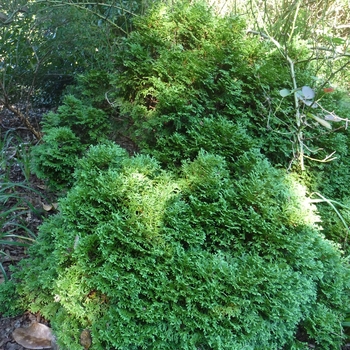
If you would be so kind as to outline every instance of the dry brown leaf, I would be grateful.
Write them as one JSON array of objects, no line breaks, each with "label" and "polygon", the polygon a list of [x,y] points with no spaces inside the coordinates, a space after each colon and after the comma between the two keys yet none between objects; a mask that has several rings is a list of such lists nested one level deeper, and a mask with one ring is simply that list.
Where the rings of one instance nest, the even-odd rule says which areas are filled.
[{"label": "dry brown leaf", "polygon": [[91,335],[89,330],[86,329],[82,331],[80,335],[80,344],[85,348],[83,349],[88,350],[90,347],[92,343]]},{"label": "dry brown leaf", "polygon": [[29,349],[47,349],[52,347],[52,341],[55,339],[50,328],[40,323],[34,323],[28,327],[19,328],[15,329],[12,335],[15,341],[19,344]]},{"label": "dry brown leaf", "polygon": [[48,211],[55,210],[58,208],[58,203],[56,203],[46,204],[42,203],[42,206],[44,210],[48,212]]},{"label": "dry brown leaf", "polygon": [[44,204],[43,202],[42,206],[45,211],[51,211],[53,208],[54,207],[50,204]]}]

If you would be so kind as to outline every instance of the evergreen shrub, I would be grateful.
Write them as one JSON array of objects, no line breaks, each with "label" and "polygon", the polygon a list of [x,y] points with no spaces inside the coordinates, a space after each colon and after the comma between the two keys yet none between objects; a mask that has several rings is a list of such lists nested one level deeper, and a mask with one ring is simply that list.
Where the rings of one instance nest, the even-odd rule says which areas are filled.
[{"label": "evergreen shrub", "polygon": [[102,109],[106,111],[111,109],[111,105],[107,102],[106,95],[108,98],[108,94],[113,88],[110,83],[110,79],[109,74],[107,69],[101,70],[93,69],[77,76],[75,84],[68,86],[65,91],[66,95],[72,95],[82,101],[86,104],[91,104],[94,108]]},{"label": "evergreen shrub", "polygon": [[0,284],[0,315],[3,317],[9,317],[16,316],[26,311],[21,309],[20,305],[17,301],[19,296],[16,292],[16,283],[12,280],[8,280]]},{"label": "evergreen shrub", "polygon": [[[249,135],[260,145],[260,149],[274,165],[288,168],[293,161],[297,162],[297,128],[295,120],[296,111],[293,96],[282,98],[279,91],[284,88],[293,90],[290,68],[281,54],[269,40],[252,34],[247,35],[243,16],[218,17],[201,1],[179,1],[170,5],[160,4],[147,14],[134,21],[135,29],[123,42],[115,60],[118,71],[111,75],[111,83],[115,89],[115,97],[111,98],[119,108],[122,115],[133,119],[133,124],[129,131],[132,137],[143,151],[153,155],[165,164],[168,156],[170,165],[188,156],[187,141],[189,131],[202,125],[205,119],[226,119],[245,127]],[[297,40],[288,46],[288,54],[295,63],[295,78],[299,87],[312,86],[325,108],[347,119],[349,104],[342,94],[335,92],[330,94],[323,92],[324,78],[315,78],[320,73],[318,65],[311,61],[308,46],[301,40]],[[337,143],[333,148],[330,132],[309,117],[302,126],[305,145],[305,156],[320,159],[334,151],[341,156],[341,150]],[[305,108],[301,112],[306,115],[309,109]],[[214,153],[221,151],[219,146]]]},{"label": "evergreen shrub", "polygon": [[[238,16],[221,18],[214,15],[207,6],[200,2],[175,2],[171,7],[161,4],[152,9],[148,14],[134,21],[135,29],[122,43],[121,50],[116,58],[117,73],[111,76],[111,83],[116,88],[115,99],[122,115],[130,116],[134,123],[129,133],[144,151],[150,154],[159,155],[164,151],[164,159],[168,151],[171,156],[174,142],[178,148],[182,145],[170,140],[167,146],[168,137],[186,136],[189,129],[199,127],[205,118],[225,118],[246,123],[246,113],[253,100],[249,97],[250,85],[247,77],[253,74],[254,66],[250,63],[259,55],[258,41],[253,38],[248,42],[244,37],[244,22]],[[181,159],[179,154],[176,160]]]},{"label": "evergreen shrub", "polygon": [[[238,17],[216,18],[206,6],[198,2],[180,1],[169,7],[161,3],[145,16],[135,20],[135,31],[124,39],[115,61],[119,69],[111,78],[112,89],[110,99],[122,115],[133,120],[128,134],[141,146],[143,154],[130,158],[124,150],[104,140],[111,130],[110,118],[96,107],[102,102],[99,89],[102,85],[102,72],[91,72],[83,82],[82,102],[69,95],[56,113],[50,113],[44,120],[44,143],[33,149],[34,168],[39,176],[48,178],[53,186],[73,186],[59,204],[59,213],[45,221],[40,230],[38,239],[15,275],[22,308],[40,312],[50,320],[63,349],[80,350],[79,335],[84,328],[92,333],[92,350],[97,349],[301,349],[313,342],[319,349],[338,349],[342,341],[342,323],[349,301],[349,275],[348,262],[337,245],[323,236],[337,237],[336,229],[329,231],[334,218],[324,209],[324,217],[317,214],[297,176],[275,169],[259,150],[268,155],[273,164],[285,165],[292,155],[291,145],[294,111],[284,100],[273,122],[268,98],[276,97],[280,88],[288,88],[288,71],[274,53],[265,54],[266,44],[244,35],[244,23]],[[310,190],[322,189],[330,195],[347,197],[347,189],[340,183],[347,180],[346,161],[343,157],[341,167],[332,166],[339,176],[336,187],[323,180],[330,174],[324,163],[316,165],[304,176]],[[347,154],[347,136],[314,137],[313,129],[306,129],[304,134],[315,143],[323,141]],[[307,81],[307,73],[300,76]],[[94,107],[87,105],[90,98]]]},{"label": "evergreen shrub", "polygon": [[[135,29],[122,43],[121,50],[115,59],[118,70],[116,74],[111,74],[111,83],[115,88],[115,100],[122,115],[131,117],[134,123],[130,131],[132,137],[144,151],[163,161],[169,156],[170,162],[180,160],[188,153],[186,140],[190,131],[199,127],[209,119],[225,119],[246,128],[249,134],[260,143],[261,150],[276,163],[287,165],[293,156],[292,140],[295,126],[295,111],[290,100],[281,101],[280,91],[284,86],[292,89],[289,71],[280,54],[268,40],[262,40],[257,36],[247,35],[243,16],[218,17],[202,2],[179,1],[169,6],[162,4],[155,8],[146,15],[134,21]],[[314,72],[301,65],[295,68],[299,84],[308,84]],[[294,49],[293,53],[298,59],[307,58],[304,48]],[[220,152],[220,147],[216,147],[216,152]]]},{"label": "evergreen shrub", "polygon": [[297,338],[297,334],[306,334],[321,349],[337,349],[341,343],[341,322],[349,301],[349,267],[337,246],[324,238],[319,226],[319,217],[306,197],[306,190],[294,178],[276,169],[256,150],[241,151],[229,168],[223,157],[200,151],[196,159],[184,161],[180,174],[164,171],[154,158],[142,154],[131,158],[118,146],[109,144],[91,146],[85,156],[77,162],[74,185],[59,203],[59,213],[49,218],[40,228],[38,240],[30,249],[30,257],[22,262],[20,268],[14,275],[23,308],[41,312],[51,322],[62,349],[79,350],[79,333],[88,328],[93,336],[91,350],[120,349],[267,349],[295,349],[307,345]]},{"label": "evergreen shrub", "polygon": [[42,121],[44,136],[41,144],[32,148],[32,169],[39,178],[46,179],[51,187],[55,189],[63,189],[71,186],[74,180],[72,175],[77,161],[83,154],[89,145],[98,143],[102,140],[107,139],[112,127],[109,116],[103,111],[85,104],[73,96],[69,95],[65,97],[64,102],[58,109],[56,113],[52,112],[48,113]]},{"label": "evergreen shrub", "polygon": [[157,141],[157,148],[152,152],[153,156],[169,167],[169,159],[171,159],[175,165],[180,165],[182,160],[187,159],[193,160],[198,154],[198,150],[204,150],[210,153],[216,154],[225,158],[229,165],[235,161],[240,154],[253,148],[258,147],[259,143],[248,135],[246,128],[241,122],[233,122],[219,115],[215,118],[204,117],[194,125],[188,128],[187,133],[175,132],[168,136],[159,137]]}]

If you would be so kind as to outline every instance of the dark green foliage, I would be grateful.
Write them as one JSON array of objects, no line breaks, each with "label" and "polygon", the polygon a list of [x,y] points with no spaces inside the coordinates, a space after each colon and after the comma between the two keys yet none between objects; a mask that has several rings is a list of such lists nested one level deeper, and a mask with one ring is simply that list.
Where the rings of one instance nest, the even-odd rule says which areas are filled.
[{"label": "dark green foliage", "polygon": [[121,160],[127,157],[127,153],[124,149],[116,147],[112,142],[105,141],[102,145],[98,145],[90,148],[88,152],[89,152],[89,157],[86,157],[78,161],[76,165],[78,166],[75,171],[74,176],[79,182],[84,181],[84,183],[88,183],[90,181],[93,183],[98,175],[99,175],[100,171],[104,171],[110,168],[118,169],[121,165]]},{"label": "dark green foliage", "polygon": [[250,50],[244,51],[243,23],[238,17],[226,18],[215,17],[205,5],[197,2],[193,4],[186,1],[175,3],[171,8],[161,5],[153,9],[148,16],[140,18],[135,24],[137,28],[124,42],[123,49],[116,59],[121,71],[111,81],[118,89],[117,96],[122,114],[129,114],[134,121],[133,137],[148,152],[171,152],[171,145],[164,149],[164,142],[176,132],[181,136],[191,128],[198,126],[204,118],[218,118],[222,116],[235,120],[245,118],[246,107],[250,102],[250,97],[244,93],[249,87],[245,80],[248,74],[252,73],[252,67],[247,63],[255,54],[256,41],[251,40]]},{"label": "dark green foliage", "polygon": [[107,70],[98,70],[94,69],[78,76],[76,80],[76,84],[69,86],[66,90],[67,95],[73,95],[86,103],[91,105],[96,108],[107,109],[111,109],[111,107],[106,99],[106,97],[111,90],[113,91],[113,87],[110,83],[110,78]]},{"label": "dark green foliage", "polygon": [[[279,91],[283,88],[293,88],[287,63],[272,43],[253,35],[246,35],[244,24],[241,17],[235,16],[218,17],[202,2],[181,1],[169,6],[162,4],[152,10],[148,15],[135,20],[135,31],[124,40],[116,60],[119,69],[117,74],[111,74],[111,82],[115,89],[111,94],[119,107],[122,115],[130,117],[133,121],[133,127],[129,129],[132,138],[136,141],[143,151],[153,155],[165,164],[166,159],[171,159],[170,164],[189,155],[187,138],[193,139],[193,130],[212,119],[222,126],[222,120],[230,121],[245,128],[273,163],[287,167],[293,158],[293,146],[297,142],[293,98],[282,100]],[[310,84],[313,71],[306,69],[306,63],[300,63],[296,68],[296,76],[299,84]],[[292,47],[289,54],[299,60],[306,56],[305,47],[296,48]],[[220,146],[216,144],[212,146],[211,152],[220,152]]]},{"label": "dark green foliage", "polygon": [[82,144],[88,144],[102,140],[107,138],[111,130],[111,123],[108,116],[101,110],[85,104],[70,94],[64,98],[63,104],[58,109],[57,113],[50,112],[45,118],[42,124],[44,132],[56,127],[69,127],[80,140]]},{"label": "dark green foliage", "polygon": [[300,343],[295,338],[298,328],[305,332],[324,349],[337,348],[341,341],[341,321],[348,302],[348,268],[338,249],[323,237],[317,225],[318,217],[305,196],[305,189],[292,178],[273,168],[257,151],[236,152],[236,159],[229,170],[223,157],[201,151],[196,159],[184,163],[180,177],[163,171],[157,161],[145,155],[129,158],[124,150],[110,144],[91,147],[86,156],[78,162],[75,185],[60,202],[60,213],[46,221],[41,227],[37,243],[30,249],[31,256],[14,276],[23,283],[17,285],[24,307],[40,312],[51,321],[63,349],[81,349],[78,339],[81,330],[87,328],[92,331],[93,343],[91,349],[267,349],[294,348]]},{"label": "dark green foliage", "polygon": [[77,75],[94,70],[109,70],[113,65],[113,53],[117,47],[119,39],[130,31],[133,14],[144,12],[143,1],[121,2],[106,1],[104,4],[92,3],[87,7],[79,5],[75,2],[63,1],[59,6],[51,2],[10,1],[2,4],[2,16],[7,15],[11,20],[6,25],[1,22],[0,31],[1,46],[0,53],[2,60],[0,67],[1,80],[3,84],[3,93],[9,97],[12,103],[30,100],[33,104],[53,106],[60,102],[62,92],[66,86],[73,83]]},{"label": "dark green foliage", "polygon": [[69,187],[73,182],[72,174],[77,162],[87,147],[91,144],[95,144],[107,138],[111,128],[111,121],[107,114],[101,110],[90,106],[85,105],[79,100],[72,96],[66,96],[63,105],[59,107],[57,113],[51,112],[44,117],[43,126],[44,135],[43,139],[43,143],[37,146],[32,149],[32,167],[34,171],[39,178],[47,179],[49,184],[54,188],[62,188]]},{"label": "dark green foliage", "polygon": [[[129,129],[133,138],[145,152],[153,154],[164,163],[166,156],[180,158],[187,153],[186,143],[181,142],[187,139],[189,130],[199,125],[203,118],[216,118],[221,117],[235,122],[239,121],[253,138],[259,142],[261,150],[274,164],[287,168],[292,161],[296,162],[298,143],[295,105],[292,96],[282,99],[279,92],[282,88],[292,89],[291,73],[287,61],[270,40],[252,35],[245,35],[244,24],[239,17],[218,18],[201,2],[190,3],[181,1],[169,6],[162,4],[155,8],[146,16],[135,21],[135,31],[123,41],[122,50],[116,58],[116,63],[119,67],[118,73],[112,76],[112,82],[115,86],[116,101],[123,115],[130,116],[134,122],[133,127]],[[318,97],[322,97],[322,83],[315,79],[319,69],[308,60],[309,54],[307,46],[301,41],[288,45],[288,54],[295,62],[295,75],[298,86],[308,85],[314,87]],[[313,150],[318,149],[317,140],[324,131],[323,127],[311,120],[307,120],[308,126],[302,126],[305,139],[305,151],[307,156],[314,156]],[[334,110],[335,102],[324,105],[330,110]],[[327,148],[327,141],[320,148]]]},{"label": "dark green foliage", "polygon": [[58,188],[63,187],[63,188],[72,183],[72,173],[76,164],[77,159],[81,156],[84,149],[83,148],[78,137],[74,134],[70,128],[66,127],[57,127],[49,130],[43,139],[43,143],[33,148],[31,153],[32,159],[32,169],[39,178],[47,179],[50,186]]},{"label": "dark green foliage", "polygon": [[0,284],[0,316],[5,317],[17,316],[25,311],[19,305],[19,296],[16,291],[16,283],[11,280]]},{"label": "dark green foliage", "polygon": [[[77,67],[82,65],[83,60],[73,54],[77,41],[62,24],[66,24],[77,18],[77,11],[62,11],[58,17],[53,15],[42,6],[37,4],[27,4],[23,6],[9,2],[4,9],[14,20],[8,25],[2,25],[0,29],[2,64],[0,71],[4,85],[4,93],[14,102],[26,100],[29,95],[32,102],[39,105],[51,105],[58,102],[61,93],[65,86],[73,81],[72,76]],[[22,7],[26,10],[14,15],[12,14]]]},{"label": "dark green foliage", "polygon": [[235,123],[221,116],[215,118],[202,118],[195,124],[187,129],[187,133],[175,132],[169,136],[160,137],[157,141],[157,148],[151,152],[154,156],[165,164],[167,164],[170,158],[177,166],[185,159],[193,159],[197,156],[199,149],[222,156],[231,163],[235,161],[238,155],[258,145],[247,133],[246,128],[240,123]]}]

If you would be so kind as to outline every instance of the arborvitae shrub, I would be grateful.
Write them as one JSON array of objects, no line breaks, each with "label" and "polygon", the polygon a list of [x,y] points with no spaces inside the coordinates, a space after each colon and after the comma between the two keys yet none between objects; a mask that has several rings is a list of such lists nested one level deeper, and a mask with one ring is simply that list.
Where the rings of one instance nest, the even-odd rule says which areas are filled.
[{"label": "arborvitae shrub", "polygon": [[117,88],[116,97],[122,114],[130,116],[134,122],[131,135],[145,151],[159,155],[162,151],[171,153],[172,139],[169,146],[164,146],[168,137],[185,136],[188,130],[199,125],[204,118],[215,118],[223,116],[233,120],[244,119],[251,101],[249,94],[250,87],[245,77],[252,74],[253,67],[247,63],[257,56],[257,40],[252,39],[246,44],[244,37],[244,24],[240,17],[222,18],[215,16],[207,6],[200,2],[180,1],[170,6],[158,5],[146,16],[135,21],[135,30],[124,42],[116,60],[119,69],[112,79],[112,84]]},{"label": "arborvitae shrub", "polygon": [[21,308],[17,302],[18,295],[16,293],[16,283],[12,280],[7,280],[9,281],[2,282],[0,285],[0,313],[1,317],[7,317],[16,316],[24,312],[26,310],[21,309]]},{"label": "arborvitae shrub", "polygon": [[81,144],[86,144],[95,143],[102,139],[106,139],[111,131],[111,123],[108,116],[103,110],[92,107],[71,95],[67,95],[64,99],[62,105],[58,108],[57,113],[50,112],[49,114],[44,117],[43,124],[44,131],[47,131],[53,128],[62,126],[71,128],[71,129],[80,140]]},{"label": "arborvitae shrub", "polygon": [[43,138],[43,143],[33,147],[31,153],[32,159],[31,166],[33,171],[38,177],[46,180],[51,187],[56,189],[60,188],[64,188],[72,184],[73,179],[72,174],[78,158],[82,155],[84,148],[78,138],[69,127],[55,127],[47,131]]},{"label": "arborvitae shrub", "polygon": [[[202,135],[208,134],[208,119],[215,121],[225,119],[243,127],[273,164],[287,169],[292,162],[298,165],[295,105],[292,95],[282,99],[279,91],[284,88],[293,89],[289,66],[281,53],[271,41],[252,34],[247,35],[242,17],[236,16],[217,17],[201,1],[175,1],[170,5],[160,4],[135,21],[135,30],[123,42],[115,60],[118,69],[115,74],[111,74],[111,84],[116,88],[111,90],[111,99],[119,106],[121,114],[132,119],[133,123],[128,131],[143,151],[153,155],[163,163],[177,164],[184,158],[193,158],[201,147],[216,154],[221,152],[221,145],[214,141],[212,145],[204,144]],[[303,42],[297,41],[288,47],[288,54],[295,62],[295,77],[299,88],[305,85],[312,86],[324,107],[344,118],[348,116],[349,103],[345,95],[337,92],[326,94],[321,89],[322,82],[314,78],[320,73],[309,57],[308,50]],[[337,131],[331,133],[318,123],[306,118],[303,130],[306,156],[321,160],[334,151],[343,158],[334,184],[336,193],[341,183],[346,183],[348,166],[342,142],[335,142]],[[333,178],[333,169],[327,169],[328,163],[323,166],[326,178]],[[305,159],[307,167],[314,167],[313,163]],[[333,191],[333,182],[326,191]],[[317,164],[312,172],[319,172]],[[335,129],[341,124],[333,123]],[[220,133],[225,141],[224,131]],[[320,109],[316,109],[315,113],[321,113]],[[343,135],[348,139],[347,131]]]},{"label": "arborvitae shrub", "polygon": [[[293,156],[293,139],[295,112],[292,98],[282,100],[279,92],[283,87],[292,89],[289,69],[281,54],[271,42],[256,35],[247,35],[243,16],[216,16],[202,1],[176,1],[171,5],[158,4],[145,16],[138,18],[135,22],[135,31],[124,40],[116,58],[116,63],[119,69],[115,74],[111,74],[116,103],[119,107],[122,115],[130,117],[133,121],[133,127],[129,129],[131,136],[143,150],[164,162],[168,155],[170,165],[174,161],[172,155],[181,160],[181,155],[188,153],[186,141],[189,131],[197,128],[206,119],[226,119],[246,127],[252,137],[259,141],[264,152],[276,163],[287,166]],[[296,69],[296,78],[300,84],[311,84],[313,72],[298,65]],[[307,58],[303,49],[295,49],[292,53],[298,61],[303,57]],[[216,147],[215,153],[220,151],[220,147]]]},{"label": "arborvitae shrub", "polygon": [[229,164],[233,163],[242,152],[247,151],[252,148],[257,146],[258,142],[248,135],[245,126],[241,123],[237,122],[233,122],[221,116],[214,118],[203,118],[193,125],[189,127],[186,133],[174,132],[172,135],[160,137],[157,141],[157,148],[150,151],[152,155],[164,164],[170,166],[169,161],[171,158],[172,164],[179,165],[185,159],[189,159],[193,160],[198,154],[199,149],[225,157]]},{"label": "arborvitae shrub", "polygon": [[107,138],[111,129],[111,122],[109,116],[101,110],[84,104],[73,96],[66,96],[63,105],[59,107],[57,113],[51,112],[43,118],[43,128],[44,136],[41,144],[32,148],[32,169],[39,178],[46,179],[51,187],[55,189],[67,188],[73,184],[73,174],[76,163],[90,144],[95,144]]},{"label": "arborvitae shrub", "polygon": [[318,344],[319,349],[336,349],[341,342],[341,320],[349,302],[348,289],[349,273],[347,264],[337,247],[323,237],[317,223],[319,218],[305,196],[305,189],[291,177],[274,168],[256,151],[243,152],[229,170],[224,158],[202,151],[194,161],[186,161],[179,176],[163,170],[152,157],[141,155],[130,159],[120,147],[109,145],[92,146],[85,157],[79,161],[75,174],[76,182],[65,198],[60,201],[59,214],[48,219],[41,227],[38,240],[30,250],[30,258],[24,260],[15,276],[23,307],[40,312],[51,321],[62,349],[80,350],[79,337],[82,328],[92,332],[92,349],[220,349],[239,350],[296,348],[300,342],[295,338],[298,331],[306,334]]},{"label": "arborvitae shrub", "polygon": [[105,110],[107,109],[111,109],[111,105],[107,102],[106,96],[113,88],[110,83],[109,73],[105,70],[93,69],[89,71],[84,73],[77,76],[76,83],[66,88],[66,93],[69,95],[73,95],[79,99],[88,103],[92,105],[93,107],[98,108]]}]

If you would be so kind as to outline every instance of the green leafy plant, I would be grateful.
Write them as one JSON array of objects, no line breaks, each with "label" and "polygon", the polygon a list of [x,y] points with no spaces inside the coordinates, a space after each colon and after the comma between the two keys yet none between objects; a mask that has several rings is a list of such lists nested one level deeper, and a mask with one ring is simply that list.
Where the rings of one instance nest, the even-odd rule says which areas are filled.
[{"label": "green leafy plant", "polygon": [[[169,156],[186,157],[189,130],[199,127],[205,118],[222,118],[239,123],[246,128],[249,135],[260,142],[260,146],[273,163],[287,168],[294,166],[295,160],[305,170],[305,158],[315,159],[318,148],[314,147],[315,141],[323,131],[322,127],[330,128],[331,123],[348,120],[347,113],[340,118],[332,106],[323,107],[320,101],[324,96],[324,87],[329,85],[329,80],[336,77],[335,72],[315,82],[315,76],[322,73],[309,57],[311,51],[304,41],[292,40],[280,43],[270,33],[265,25],[266,32],[247,30],[251,34],[258,34],[261,39],[253,36],[245,36],[244,28],[245,24],[239,17],[216,17],[201,1],[194,4],[182,2],[169,7],[161,4],[146,16],[135,20],[135,31],[123,41],[122,52],[115,60],[119,68],[118,74],[111,74],[111,83],[114,87],[109,94],[111,105],[120,108],[122,116],[129,117],[134,121],[130,129],[131,136],[145,152],[152,154],[163,161]],[[331,161],[333,150],[319,161]],[[323,127],[313,125],[314,120]],[[298,7],[291,9],[298,14]],[[295,35],[292,27],[290,36]],[[320,113],[311,107],[317,107]]]},{"label": "green leafy plant", "polygon": [[100,109],[85,105],[79,100],[69,94],[65,97],[63,105],[58,108],[57,113],[51,112],[44,117],[43,126],[44,135],[42,144],[32,148],[32,169],[39,178],[46,179],[51,187],[59,189],[63,189],[70,186],[74,180],[72,175],[77,161],[82,155],[88,146],[107,138],[111,128],[111,123],[108,115]]},{"label": "green leafy plant", "polygon": [[76,84],[68,86],[66,90],[66,94],[74,96],[79,99],[86,104],[91,104],[92,107],[99,108],[105,110],[111,110],[112,108],[111,104],[108,101],[108,94],[113,88],[110,82],[109,74],[107,70],[98,70],[94,69],[84,73],[77,76],[76,80]]},{"label": "green leafy plant", "polygon": [[[314,104],[310,80],[316,69],[308,69],[308,63],[295,66],[292,57],[306,58],[309,51],[292,40],[298,18],[292,21],[286,50],[262,38],[245,36],[245,23],[238,17],[216,17],[203,2],[178,1],[170,6],[160,2],[147,15],[134,21],[136,30],[123,40],[116,55],[110,60],[117,69],[112,73],[97,69],[80,78],[79,99],[68,95],[57,113],[50,113],[44,120],[44,142],[33,150],[34,169],[40,177],[48,178],[52,186],[71,188],[60,202],[60,212],[41,225],[38,239],[14,276],[21,308],[41,313],[50,320],[63,348],[80,350],[79,335],[84,328],[90,330],[93,338],[92,349],[258,349],[304,348],[309,344],[324,349],[340,348],[349,297],[349,263],[336,243],[325,239],[343,235],[348,213],[337,205],[350,194],[344,184],[348,178],[346,155],[348,151],[347,130],[327,135],[314,124],[309,128],[300,112]],[[299,158],[301,149],[292,149],[290,139],[298,146],[309,140],[327,154],[334,144],[343,157],[338,170],[334,161],[328,169],[324,163],[314,165],[301,174],[287,174],[281,170],[295,154]],[[105,108],[104,95],[110,108],[116,108],[122,119],[130,121],[129,135],[141,148],[142,154],[129,159],[126,151],[103,139],[110,134],[110,116],[95,107]],[[321,208],[318,216],[309,194],[315,191],[333,210]],[[321,105],[330,110],[335,103],[326,95]],[[280,95],[281,87],[286,87],[297,103],[291,104],[285,91]],[[335,217],[344,227],[340,234],[332,224]],[[330,181],[330,168],[337,172],[336,182]],[[282,109],[277,114],[274,108],[276,104]]]},{"label": "green leafy plant", "polygon": [[239,123],[235,123],[219,115],[215,118],[203,118],[188,129],[186,133],[176,132],[168,136],[160,137],[157,141],[157,148],[151,152],[156,158],[164,164],[169,166],[169,159],[171,159],[175,167],[180,165],[184,159],[195,159],[199,150],[204,150],[224,157],[230,164],[234,162],[239,154],[250,149],[258,146],[258,142],[248,135],[247,130],[243,124]]},{"label": "green leafy plant", "polygon": [[143,1],[123,2],[116,3],[112,1],[108,2],[85,3],[73,1],[62,2],[37,0],[33,1],[20,0],[7,2],[2,5],[0,15],[0,39],[2,44],[0,50],[1,61],[0,66],[0,101],[3,106],[14,113],[14,117],[19,118],[24,125],[40,140],[42,135],[39,129],[32,121],[28,112],[33,105],[54,107],[61,102],[62,93],[68,85],[75,84],[75,79],[80,73],[96,70],[114,70],[112,53],[116,51],[121,37],[127,34],[131,29],[133,16],[144,11],[148,6],[148,2]]},{"label": "green leafy plant", "polygon": [[82,155],[84,149],[78,137],[67,127],[51,128],[43,138],[44,143],[33,148],[32,153],[33,160],[32,164],[32,168],[35,174],[40,178],[47,180],[49,185],[57,188],[69,186],[73,182],[72,174],[78,157]]},{"label": "green leafy plant", "polygon": [[111,144],[91,146],[85,157],[78,161],[74,186],[60,202],[60,212],[41,225],[38,241],[30,249],[30,258],[23,261],[15,276],[22,307],[40,312],[51,321],[62,348],[80,349],[79,336],[82,329],[90,329],[93,341],[91,349],[124,348],[183,349],[257,349],[293,348],[303,343],[296,336],[298,329],[309,336],[308,340],[323,349],[336,348],[341,344],[341,322],[348,304],[349,272],[347,263],[336,246],[324,238],[318,226],[319,218],[306,195],[306,189],[291,176],[273,168],[267,160],[255,150],[239,152],[230,170],[223,158],[203,151],[192,161],[185,162],[179,175],[163,170],[156,160],[143,154],[129,159],[125,150]]}]

